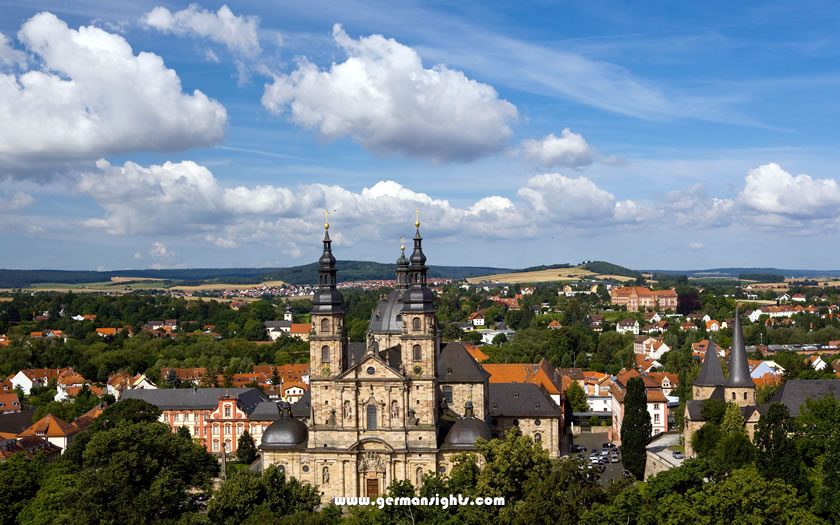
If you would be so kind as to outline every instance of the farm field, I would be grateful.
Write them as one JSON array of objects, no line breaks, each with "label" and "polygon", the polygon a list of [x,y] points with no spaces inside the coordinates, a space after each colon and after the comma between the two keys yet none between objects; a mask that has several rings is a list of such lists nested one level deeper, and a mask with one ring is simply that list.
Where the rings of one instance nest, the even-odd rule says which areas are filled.
[{"label": "farm field", "polygon": [[257,284],[237,284],[215,283],[206,284],[191,286],[176,286],[170,288],[173,290],[187,292],[213,291],[242,289],[260,287],[264,286],[273,287],[284,286],[284,281],[277,280],[275,281],[268,281]]},{"label": "farm field", "polygon": [[615,275],[601,275],[588,270],[576,267],[569,268],[559,268],[526,272],[508,273],[498,274],[468,278],[467,282],[472,284],[489,281],[496,281],[514,284],[519,283],[526,283],[547,282],[575,280],[588,277],[595,278],[615,279],[621,281],[633,281],[635,278]]}]

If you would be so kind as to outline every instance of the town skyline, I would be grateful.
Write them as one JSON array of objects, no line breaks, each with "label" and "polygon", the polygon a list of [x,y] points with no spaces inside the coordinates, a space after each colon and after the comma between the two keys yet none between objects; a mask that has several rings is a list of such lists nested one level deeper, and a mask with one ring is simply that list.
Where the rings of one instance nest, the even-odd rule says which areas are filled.
[{"label": "town skyline", "polygon": [[616,4],[423,6],[369,2],[250,5],[243,3],[76,2],[65,4],[1,0],[0,5],[0,216],[3,268],[100,269],[297,266],[317,259],[324,210],[328,210],[338,259],[391,262],[399,255],[399,236],[411,237],[417,207],[430,260],[433,264],[514,268],[600,259],[631,268],[672,270],[726,267],[828,268],[837,232],[840,190],[836,178],[836,11],[830,3],[813,2],[801,10],[783,3],[728,6],[726,19],[715,4],[682,10]]}]

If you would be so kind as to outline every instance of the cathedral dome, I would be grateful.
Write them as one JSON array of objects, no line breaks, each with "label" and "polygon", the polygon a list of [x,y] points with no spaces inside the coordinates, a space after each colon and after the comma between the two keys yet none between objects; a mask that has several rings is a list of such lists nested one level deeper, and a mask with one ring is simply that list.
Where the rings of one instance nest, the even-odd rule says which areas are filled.
[{"label": "cathedral dome", "polygon": [[260,448],[267,449],[297,448],[305,445],[308,438],[308,430],[305,424],[291,416],[291,409],[288,403],[284,403],[281,409],[282,415],[269,426],[265,430],[262,437]]},{"label": "cathedral dome", "polygon": [[474,448],[476,440],[480,438],[490,440],[492,436],[489,425],[484,421],[473,416],[473,409],[472,402],[468,401],[465,407],[465,416],[456,422],[449,431],[446,436],[444,443],[443,448]]},{"label": "cathedral dome", "polygon": [[403,292],[400,290],[394,290],[385,297],[381,299],[372,312],[369,325],[369,331],[374,334],[395,333],[402,333],[402,324],[399,313],[402,308]]}]

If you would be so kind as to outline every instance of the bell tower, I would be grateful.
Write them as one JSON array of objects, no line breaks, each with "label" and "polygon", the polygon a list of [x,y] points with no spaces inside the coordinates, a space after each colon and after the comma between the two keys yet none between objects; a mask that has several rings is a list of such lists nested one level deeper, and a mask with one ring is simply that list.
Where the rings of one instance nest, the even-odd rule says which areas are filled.
[{"label": "bell tower", "polygon": [[426,257],[422,249],[422,238],[419,231],[419,213],[415,225],[414,248],[409,260],[407,275],[407,286],[403,291],[400,315],[402,323],[402,332],[400,342],[402,361],[406,376],[411,382],[409,405],[422,425],[433,425],[437,423],[437,394],[436,389],[437,359],[440,352],[441,338],[441,331],[438,324],[432,291],[427,287],[427,276]]},{"label": "bell tower", "polygon": [[345,325],[345,310],[342,296],[336,286],[336,261],[331,250],[331,240],[328,233],[329,225],[325,220],[325,233],[323,241],[323,253],[319,260],[319,283],[314,295],[311,317],[312,327],[310,333],[310,352],[311,378],[333,378],[347,369],[347,341]]}]

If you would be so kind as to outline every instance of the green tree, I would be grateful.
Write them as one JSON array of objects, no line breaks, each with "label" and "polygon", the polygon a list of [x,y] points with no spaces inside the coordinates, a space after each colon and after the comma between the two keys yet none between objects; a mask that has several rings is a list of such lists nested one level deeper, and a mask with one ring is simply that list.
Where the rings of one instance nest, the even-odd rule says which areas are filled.
[{"label": "green tree", "polygon": [[701,413],[704,420],[715,425],[720,425],[721,422],[726,412],[727,403],[721,399],[706,399],[701,402]]},{"label": "green tree", "polygon": [[579,469],[579,462],[572,460],[556,461],[549,474],[543,478],[531,478],[526,482],[524,499],[515,506],[513,515],[515,523],[578,523],[581,515],[595,503],[605,500],[605,495],[599,484],[591,483],[585,472]]},{"label": "green tree", "polygon": [[260,476],[249,469],[237,470],[220,486],[208,508],[210,519],[215,523],[240,524],[250,516],[260,515],[262,522],[275,522],[281,517],[298,513],[310,513],[320,504],[320,495],[316,487],[306,484],[302,484],[294,478],[287,479],[285,475],[272,464]]},{"label": "green tree", "polygon": [[707,422],[696,431],[692,437],[692,447],[698,457],[703,458],[711,457],[715,450],[722,436],[720,429],[717,425]]},{"label": "green tree", "polygon": [[[50,477],[31,504],[31,517],[34,522],[70,522],[75,523],[106,522],[110,523],[125,522],[137,523],[172,519],[176,519],[184,513],[188,490],[198,488],[207,489],[219,470],[218,462],[200,446],[170,431],[167,425],[155,422],[123,423],[109,429],[90,429],[84,433],[89,435],[81,455],[81,465]],[[67,466],[73,463],[61,461]]]},{"label": "green tree", "polygon": [[840,523],[840,498],[837,497],[840,492],[840,430],[835,429],[827,443],[826,452],[822,466],[822,475],[821,486],[818,494],[816,507],[818,512],[827,519],[834,523]]},{"label": "green tree", "polygon": [[37,493],[43,468],[42,461],[29,461],[24,453],[13,454],[7,461],[0,463],[0,484],[4,489],[3,510],[0,514],[0,524],[14,524],[17,516],[28,502]]},{"label": "green tree", "polygon": [[772,403],[768,409],[767,413],[762,416],[756,426],[755,433],[755,443],[762,453],[758,455],[757,464],[760,472],[769,479],[779,479],[800,486],[805,486],[805,480],[802,472],[803,466],[799,451],[792,436],[794,429],[793,422],[790,417],[789,409],[782,403]]},{"label": "green tree", "polygon": [[256,459],[257,451],[254,440],[246,429],[240,436],[238,440],[236,455],[238,461],[245,464],[251,464]]},{"label": "green tree", "polygon": [[587,412],[589,409],[586,399],[586,394],[582,387],[574,380],[566,390],[565,395],[571,407],[573,412]]},{"label": "green tree", "polygon": [[508,506],[523,498],[525,482],[531,478],[544,478],[549,472],[551,464],[547,450],[527,436],[521,434],[515,429],[511,429],[507,433],[504,441],[496,439],[488,441],[480,439],[474,443],[479,452],[485,459],[485,464],[478,476],[475,492],[487,496],[504,496]]},{"label": "green tree", "polygon": [[642,480],[644,476],[646,457],[646,446],[650,440],[652,429],[650,416],[647,410],[647,398],[643,380],[639,376],[628,379],[624,400],[624,414],[621,431],[621,442],[622,462],[625,468],[638,479]]},{"label": "green tree", "polygon": [[745,430],[744,426],[745,422],[743,417],[741,414],[741,410],[737,403],[732,402],[727,404],[725,412],[720,424],[721,433],[725,436],[736,434],[745,434]]}]

